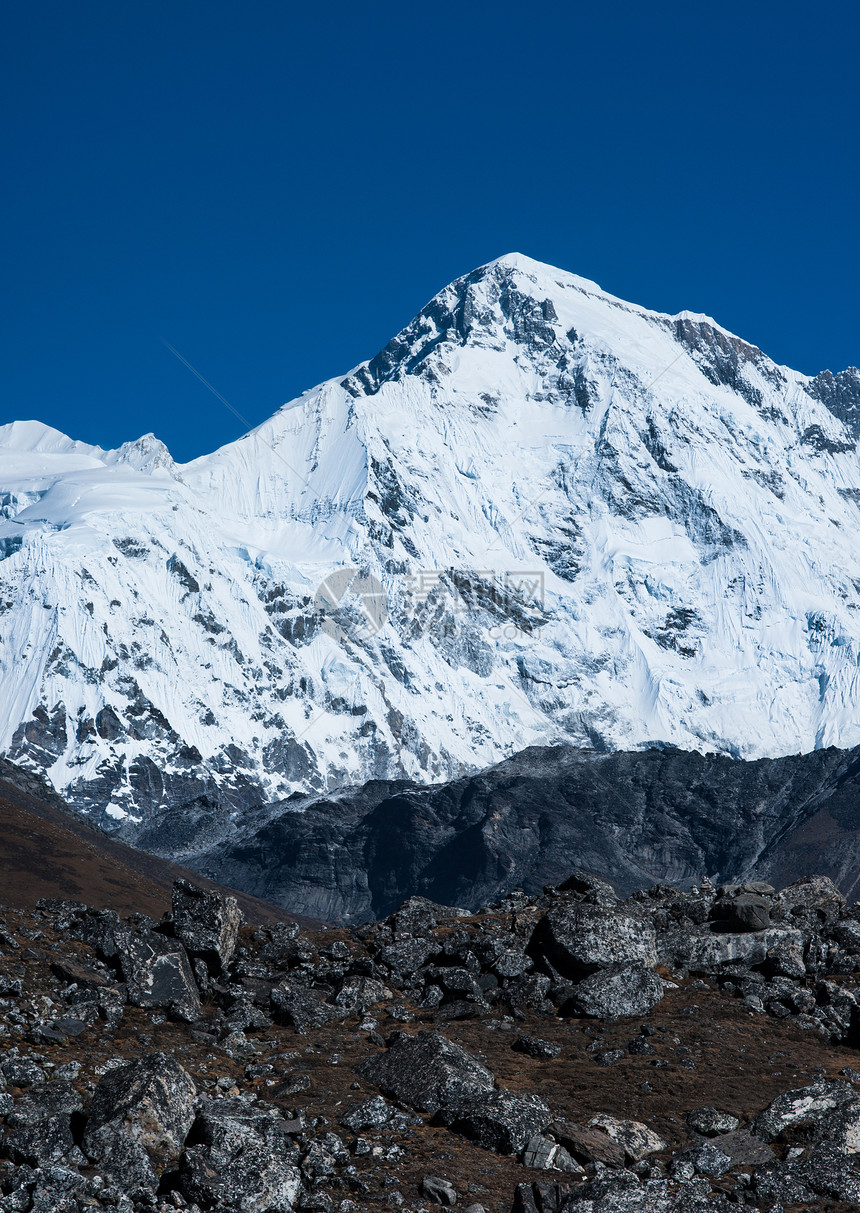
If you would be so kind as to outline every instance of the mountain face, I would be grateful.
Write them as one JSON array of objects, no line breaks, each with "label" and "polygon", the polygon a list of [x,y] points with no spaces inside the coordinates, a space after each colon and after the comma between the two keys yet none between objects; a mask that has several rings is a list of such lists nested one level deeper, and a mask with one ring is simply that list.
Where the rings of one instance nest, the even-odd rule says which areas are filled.
[{"label": "mountain face", "polygon": [[373,360],[306,393],[237,442],[181,467],[152,435],[107,453],[29,421],[0,428],[0,752],[47,777],[73,804],[133,839],[183,817],[191,823],[179,849],[201,851],[252,805],[378,779],[440,781],[482,768],[530,745],[566,744],[610,751],[666,744],[750,759],[860,743],[860,459],[860,373],[854,370],[810,378],[780,366],[703,315],[660,315],[613,298],[586,280],[512,254],[449,285]]},{"label": "mountain face", "polygon": [[780,758],[746,761],[670,748],[601,753],[580,747],[533,747],[481,773],[438,785],[374,781],[361,788],[255,808],[226,828],[215,844],[197,851],[186,842],[196,832],[188,817],[143,832],[139,840],[145,848],[179,856],[188,867],[297,913],[342,923],[382,918],[414,894],[472,910],[522,888],[529,896],[561,881],[576,864],[610,882],[627,895],[664,881],[689,887],[708,875],[716,886],[754,878],[782,886],[815,871],[830,877],[851,902],[860,896],[860,752],[829,749]]}]

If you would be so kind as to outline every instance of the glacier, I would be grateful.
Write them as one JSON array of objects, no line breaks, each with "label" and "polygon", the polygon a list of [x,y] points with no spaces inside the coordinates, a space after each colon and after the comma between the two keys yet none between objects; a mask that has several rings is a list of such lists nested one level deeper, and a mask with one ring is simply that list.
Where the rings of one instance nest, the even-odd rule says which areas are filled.
[{"label": "glacier", "polygon": [[303,394],[236,442],[181,466],[152,434],[108,452],[31,421],[0,426],[0,753],[42,774],[77,808],[131,839],[186,807],[200,836],[265,803],[387,778],[439,782],[481,769],[531,745],[571,744],[603,751],[672,745],[744,759],[860,745],[860,371],[805,375],[780,365],[703,314],[663,315],[615,298],[589,281],[513,253],[446,286],[375,358]]}]

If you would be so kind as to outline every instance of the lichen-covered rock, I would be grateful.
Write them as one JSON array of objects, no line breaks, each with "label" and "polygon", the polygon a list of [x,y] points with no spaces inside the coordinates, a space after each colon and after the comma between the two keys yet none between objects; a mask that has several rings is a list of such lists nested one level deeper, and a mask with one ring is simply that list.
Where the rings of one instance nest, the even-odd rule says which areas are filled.
[{"label": "lichen-covered rock", "polygon": [[806,1125],[809,1138],[816,1142],[826,1143],[841,1154],[860,1154],[860,1097],[849,1082],[842,1080],[827,1081],[822,1079],[806,1087],[782,1093],[755,1119],[754,1130],[764,1141],[773,1141],[798,1124]]},{"label": "lichen-covered rock", "polygon": [[468,1097],[451,1099],[440,1108],[439,1117],[449,1127],[469,1138],[482,1147],[503,1154],[519,1153],[534,1135],[542,1133],[552,1120],[552,1114],[547,1104],[537,1095],[519,1095],[506,1090],[495,1090]]},{"label": "lichen-covered rock", "polygon": [[832,920],[845,905],[845,899],[836,886],[827,876],[813,875],[799,879],[781,890],[774,898],[774,907],[788,916],[809,912],[817,913],[823,920]]},{"label": "lichen-covered rock", "polygon": [[662,999],[664,991],[663,983],[655,970],[639,963],[613,965],[591,975],[576,985],[569,999],[562,1007],[563,1013],[610,1019],[646,1015]]},{"label": "lichen-covered rock", "polygon": [[623,1147],[628,1160],[632,1162],[637,1162],[668,1148],[668,1144],[655,1132],[642,1122],[626,1119],[618,1119],[605,1114],[600,1114],[589,1121],[590,1126],[600,1129],[614,1142]]},{"label": "lichen-covered rock", "polygon": [[174,883],[172,898],[174,932],[191,956],[203,959],[216,972],[224,968],[231,960],[236,946],[239,930],[244,921],[244,917],[235,898],[215,891],[204,890],[184,880],[179,880]]},{"label": "lichen-covered rock", "polygon": [[154,1053],[139,1060],[112,1070],[101,1079],[95,1091],[82,1143],[83,1152],[103,1173],[120,1181],[129,1189],[156,1189],[162,1171],[176,1164],[194,1119],[195,1083],[183,1067],[170,1054]]},{"label": "lichen-covered rock", "polygon": [[192,1022],[200,1016],[200,997],[186,953],[181,943],[150,931],[142,933],[126,929],[117,935],[117,956],[127,988],[129,1001],[136,1006],[166,1009],[178,1018]]},{"label": "lichen-covered rock", "polygon": [[305,987],[293,981],[284,981],[271,991],[270,999],[271,1007],[277,1019],[282,1023],[302,1033],[312,1028],[321,1027],[344,1014],[343,1010],[329,1005]]},{"label": "lichen-covered rock", "polygon": [[657,964],[656,935],[653,925],[647,918],[628,909],[578,903],[554,905],[536,927],[531,946],[533,953],[545,956],[560,973],[569,977],[581,976],[607,966],[620,963],[635,962],[652,967]]},{"label": "lichen-covered rock", "polygon": [[690,1111],[686,1117],[687,1124],[695,1132],[703,1136],[711,1137],[730,1132],[738,1127],[739,1121],[737,1117],[729,1113],[723,1112],[711,1106],[705,1106]]},{"label": "lichen-covered rock", "polygon": [[0,1141],[0,1153],[18,1164],[24,1163],[35,1167],[55,1163],[64,1158],[73,1148],[72,1116],[81,1113],[83,1106],[82,1099],[70,1083],[61,1081],[32,1084],[7,1117]]},{"label": "lichen-covered rock", "polygon": [[422,1031],[412,1036],[402,1033],[396,1036],[387,1052],[369,1058],[356,1068],[359,1074],[379,1087],[382,1091],[402,1104],[420,1111],[434,1113],[457,1098],[492,1091],[495,1082],[492,1073],[470,1053],[437,1032]]},{"label": "lichen-covered rock", "polygon": [[789,928],[773,927],[760,931],[718,931],[706,927],[695,930],[673,930],[661,935],[659,951],[661,960],[665,963],[694,972],[709,972],[729,963],[739,963],[749,966],[763,963],[770,949],[783,945],[802,950],[803,940],[802,932]]},{"label": "lichen-covered rock", "polygon": [[301,1176],[297,1166],[300,1151],[287,1135],[287,1124],[275,1110],[251,1105],[243,1099],[216,1099],[204,1101],[189,1138],[181,1163],[180,1188],[187,1199],[206,1208],[230,1208],[246,1213],[291,1213],[301,1191]]}]

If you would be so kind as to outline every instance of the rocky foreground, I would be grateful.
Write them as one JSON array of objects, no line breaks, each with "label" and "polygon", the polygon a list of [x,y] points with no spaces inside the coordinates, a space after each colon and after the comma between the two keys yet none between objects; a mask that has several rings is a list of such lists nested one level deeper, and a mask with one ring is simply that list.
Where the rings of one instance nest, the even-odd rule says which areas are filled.
[{"label": "rocky foreground", "polygon": [[31,912],[6,909],[0,922],[0,1210],[76,1213],[104,1208],[129,1213],[207,1210],[286,1213],[292,1210],[429,1210],[438,1205],[495,1213],[689,1213],[735,1209],[842,1211],[860,1205],[860,1068],[860,915],[825,877],[810,877],[777,892],[763,884],[682,891],[661,885],[622,901],[603,880],[581,873],[534,899],[517,893],[475,915],[412,898],[384,922],[348,929],[301,930],[295,922],[249,928],[233,898],[179,881],[162,921],[48,899]]}]

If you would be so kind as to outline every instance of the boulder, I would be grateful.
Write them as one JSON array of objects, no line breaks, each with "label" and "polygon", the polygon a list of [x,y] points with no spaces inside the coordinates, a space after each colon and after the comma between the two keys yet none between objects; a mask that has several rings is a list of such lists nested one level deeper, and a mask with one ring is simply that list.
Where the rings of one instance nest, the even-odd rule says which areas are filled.
[{"label": "boulder", "polygon": [[537,925],[529,948],[534,954],[545,956],[563,976],[572,977],[582,976],[613,964],[634,962],[653,967],[657,962],[655,929],[649,919],[627,909],[580,903],[563,903],[553,907]]},{"label": "boulder", "polygon": [[834,919],[845,905],[845,899],[833,882],[828,877],[813,875],[799,880],[781,890],[773,900],[774,908],[787,915],[793,915],[811,912],[828,921]]},{"label": "boulder", "polygon": [[845,1202],[851,1207],[860,1206],[860,1171],[854,1158],[846,1156],[824,1142],[802,1156],[786,1163],[772,1162],[756,1169],[753,1177],[753,1188],[756,1197],[769,1202],[759,1206],[777,1208],[783,1205],[796,1205],[814,1204],[818,1207],[817,1196]]},{"label": "boulder", "polygon": [[188,1201],[207,1208],[230,1208],[246,1213],[291,1213],[301,1192],[301,1176],[297,1166],[300,1151],[287,1134],[288,1125],[275,1110],[241,1100],[242,1099],[205,1099],[189,1136],[190,1144],[183,1153],[179,1182],[181,1191]]},{"label": "boulder", "polygon": [[35,1167],[53,1164],[64,1158],[75,1145],[71,1118],[81,1115],[84,1104],[71,1083],[63,1081],[33,1083],[7,1116],[0,1143],[0,1152],[16,1164],[25,1164]]},{"label": "boulder", "polygon": [[612,1167],[624,1167],[627,1156],[624,1146],[610,1138],[608,1134],[601,1129],[566,1121],[552,1123],[547,1130],[548,1135],[561,1144],[575,1158],[585,1163],[597,1163]]},{"label": "boulder", "polygon": [[346,979],[332,1002],[343,1012],[357,1015],[364,1014],[369,1008],[394,997],[391,989],[378,980],[365,976],[353,976]]},{"label": "boulder", "polygon": [[294,982],[285,981],[271,990],[270,997],[271,1007],[278,1021],[302,1033],[311,1028],[321,1027],[339,1017],[345,1012],[325,1003],[308,989]]},{"label": "boulder", "polygon": [[589,1121],[589,1126],[602,1130],[614,1142],[623,1147],[627,1160],[631,1162],[637,1162],[651,1155],[667,1149],[669,1144],[646,1125],[638,1121],[618,1119],[601,1113]]},{"label": "boulder", "polygon": [[713,916],[717,919],[725,921],[730,929],[740,931],[756,931],[763,930],[771,926],[770,910],[771,906],[770,899],[754,892],[742,892],[733,896],[721,898],[713,906]]},{"label": "boulder", "polygon": [[423,1030],[412,1036],[398,1032],[385,1053],[373,1056],[356,1066],[356,1072],[376,1085],[386,1094],[407,1106],[423,1112],[435,1113],[458,1097],[466,1097],[492,1091],[494,1084],[493,1074],[469,1052],[440,1034]]},{"label": "boulder", "polygon": [[128,1190],[157,1188],[160,1174],[177,1163],[194,1117],[195,1085],[189,1074],[171,1055],[154,1053],[139,1060],[109,1071],[96,1087],[82,1143],[83,1151],[102,1173],[121,1183]]},{"label": "boulder", "polygon": [[564,1147],[550,1138],[539,1134],[534,1134],[527,1142],[520,1155],[520,1160],[524,1166],[534,1169],[543,1170],[552,1169],[585,1176],[585,1172]]},{"label": "boulder", "polygon": [[340,1124],[356,1133],[368,1129],[380,1129],[389,1124],[393,1116],[398,1115],[393,1107],[381,1096],[377,1095],[350,1109],[341,1119]]},{"label": "boulder", "polygon": [[140,1007],[166,1009],[177,1018],[190,1022],[196,1021],[200,1015],[201,1007],[199,994],[184,947],[178,941],[168,939],[151,931],[141,933],[127,929],[117,935],[117,956],[127,988],[129,1002]]},{"label": "boulder", "polygon": [[848,1081],[820,1079],[806,1087],[783,1092],[755,1119],[753,1127],[756,1134],[765,1141],[774,1141],[791,1128],[803,1124],[814,1141],[827,1142],[846,1155],[860,1152],[860,1097]]},{"label": "boulder", "polygon": [[515,1154],[522,1151],[531,1137],[542,1132],[552,1120],[552,1114],[547,1104],[539,1096],[515,1094],[503,1089],[454,1099],[443,1104],[438,1114],[440,1120],[449,1127],[462,1134],[482,1147],[503,1154]]},{"label": "boulder", "polygon": [[227,966],[232,958],[244,917],[235,898],[218,892],[204,890],[184,880],[178,880],[173,885],[172,903],[174,932],[191,956],[205,960],[212,971],[219,972]]},{"label": "boulder", "polygon": [[433,1203],[448,1207],[455,1207],[457,1200],[457,1193],[451,1182],[441,1177],[425,1176],[422,1180],[419,1193]]},{"label": "boulder", "polygon": [[754,932],[740,932],[720,931],[704,928],[689,931],[679,930],[667,932],[661,936],[659,943],[660,960],[668,965],[694,972],[708,972],[730,963],[751,966],[761,964],[771,949],[783,944],[802,951],[804,938],[799,930],[771,927],[765,930]]},{"label": "boulder", "polygon": [[536,1037],[528,1036],[521,1036],[511,1045],[512,1049],[534,1059],[541,1060],[548,1060],[558,1058],[562,1051],[559,1045]]},{"label": "boulder", "polygon": [[737,1128],[739,1123],[738,1118],[729,1113],[722,1112],[711,1106],[704,1106],[690,1111],[686,1117],[687,1124],[695,1132],[703,1136],[711,1137],[730,1132]]},{"label": "boulder", "polygon": [[398,939],[381,949],[376,960],[400,977],[410,977],[425,964],[438,948],[438,944],[432,940],[421,937],[409,937],[402,939]]},{"label": "boulder", "polygon": [[654,970],[641,963],[628,963],[612,965],[589,976],[575,986],[569,999],[561,1008],[563,1014],[575,1014],[604,1019],[646,1015],[663,997],[664,989],[662,981]]}]

